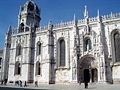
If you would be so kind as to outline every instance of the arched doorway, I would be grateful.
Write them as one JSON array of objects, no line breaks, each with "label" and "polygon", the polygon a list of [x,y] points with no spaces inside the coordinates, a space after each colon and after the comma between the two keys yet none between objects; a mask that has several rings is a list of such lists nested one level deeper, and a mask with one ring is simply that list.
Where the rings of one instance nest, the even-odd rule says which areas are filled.
[{"label": "arched doorway", "polygon": [[92,82],[97,82],[98,80],[98,72],[96,68],[95,69],[91,69],[91,71],[92,79],[91,77]]},{"label": "arched doorway", "polygon": [[89,69],[84,69],[84,81],[89,82],[90,82],[90,74]]},{"label": "arched doorway", "polygon": [[83,83],[84,81],[93,82],[97,82],[98,80],[98,74],[97,67],[97,63],[95,59],[95,58],[90,55],[86,55],[82,57],[78,62],[78,82],[79,82]]}]

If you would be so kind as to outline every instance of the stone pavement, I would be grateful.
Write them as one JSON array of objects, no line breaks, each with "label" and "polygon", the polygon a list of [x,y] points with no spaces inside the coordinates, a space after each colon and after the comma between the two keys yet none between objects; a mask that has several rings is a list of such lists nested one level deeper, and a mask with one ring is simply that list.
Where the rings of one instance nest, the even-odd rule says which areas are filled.
[{"label": "stone pavement", "polygon": [[[81,85],[71,84],[53,84],[47,85],[49,84],[40,84],[39,87],[35,87],[33,84],[29,84],[28,87],[21,87],[15,86],[12,84],[10,84],[6,86],[1,86],[0,84],[0,87],[5,87],[18,88],[22,88],[26,89],[24,88],[29,89],[33,89],[31,90],[35,89],[39,89],[43,90],[41,89],[46,90],[86,90],[84,88],[84,84],[82,83]],[[93,90],[120,90],[120,84],[89,84],[88,89]]]}]

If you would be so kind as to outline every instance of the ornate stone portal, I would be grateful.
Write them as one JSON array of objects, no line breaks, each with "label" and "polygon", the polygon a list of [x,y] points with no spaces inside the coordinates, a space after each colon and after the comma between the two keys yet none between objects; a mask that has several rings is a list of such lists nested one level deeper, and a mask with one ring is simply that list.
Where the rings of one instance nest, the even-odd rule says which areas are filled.
[{"label": "ornate stone portal", "polygon": [[96,61],[94,57],[90,55],[85,55],[87,56],[84,56],[81,58],[80,59],[78,62],[78,81],[80,82],[84,82],[86,79],[90,82],[98,82],[98,72],[97,68],[98,70],[97,59]]}]

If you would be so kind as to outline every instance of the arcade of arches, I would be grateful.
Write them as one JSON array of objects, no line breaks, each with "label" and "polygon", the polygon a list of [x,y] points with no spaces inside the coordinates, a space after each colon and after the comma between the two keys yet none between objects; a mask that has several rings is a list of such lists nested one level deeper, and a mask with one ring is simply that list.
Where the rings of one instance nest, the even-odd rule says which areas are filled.
[{"label": "arcade of arches", "polygon": [[79,58],[78,65],[78,82],[82,82],[81,83],[85,81],[92,82],[98,82],[98,76],[97,63],[94,57],[92,57],[88,55],[89,56],[85,56],[80,59]]}]

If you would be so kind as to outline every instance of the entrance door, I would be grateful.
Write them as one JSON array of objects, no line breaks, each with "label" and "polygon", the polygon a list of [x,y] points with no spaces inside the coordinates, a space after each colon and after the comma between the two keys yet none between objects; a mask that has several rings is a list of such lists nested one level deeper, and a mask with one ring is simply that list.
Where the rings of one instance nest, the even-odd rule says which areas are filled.
[{"label": "entrance door", "polygon": [[84,82],[89,82],[90,80],[90,76],[89,69],[84,69]]},{"label": "entrance door", "polygon": [[92,76],[92,82],[97,82],[98,80],[98,74],[97,69],[93,69],[91,70]]}]

